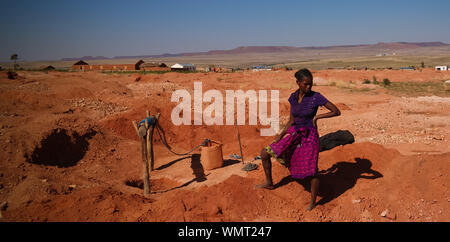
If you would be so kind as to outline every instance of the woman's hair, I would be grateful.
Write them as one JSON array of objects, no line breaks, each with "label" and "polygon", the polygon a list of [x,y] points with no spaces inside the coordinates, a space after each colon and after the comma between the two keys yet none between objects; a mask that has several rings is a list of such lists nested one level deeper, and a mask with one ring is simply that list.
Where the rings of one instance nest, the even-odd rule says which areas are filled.
[{"label": "woman's hair", "polygon": [[304,68],[305,69],[301,69],[295,73],[295,76],[297,80],[302,81],[306,78],[310,78],[313,79],[312,75],[310,71],[308,69]]}]

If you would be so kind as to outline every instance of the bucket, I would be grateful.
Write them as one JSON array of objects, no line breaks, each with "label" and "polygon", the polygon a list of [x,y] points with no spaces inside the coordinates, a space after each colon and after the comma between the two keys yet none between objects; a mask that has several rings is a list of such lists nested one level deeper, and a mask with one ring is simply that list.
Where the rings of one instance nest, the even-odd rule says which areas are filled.
[{"label": "bucket", "polygon": [[213,170],[211,169],[219,168],[223,166],[222,144],[212,141],[207,145],[209,146],[203,146],[201,149],[201,161],[202,165],[205,169],[206,170]]}]

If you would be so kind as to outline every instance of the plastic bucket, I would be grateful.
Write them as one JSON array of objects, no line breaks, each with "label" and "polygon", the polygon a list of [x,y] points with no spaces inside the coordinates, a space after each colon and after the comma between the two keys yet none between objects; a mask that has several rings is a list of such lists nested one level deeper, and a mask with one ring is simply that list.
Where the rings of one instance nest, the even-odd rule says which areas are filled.
[{"label": "plastic bucket", "polygon": [[203,146],[201,149],[201,163],[205,170],[211,170],[217,168],[219,168],[223,166],[222,144],[214,142],[209,144],[211,145],[209,146]]}]

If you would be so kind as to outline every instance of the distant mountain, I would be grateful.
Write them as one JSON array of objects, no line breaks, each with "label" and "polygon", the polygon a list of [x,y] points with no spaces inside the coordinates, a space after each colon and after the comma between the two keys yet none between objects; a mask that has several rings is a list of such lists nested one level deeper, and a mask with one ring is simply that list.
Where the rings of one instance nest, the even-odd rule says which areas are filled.
[{"label": "distant mountain", "polygon": [[183,55],[184,54],[177,54],[163,53],[165,54],[155,55],[148,55],[130,56],[117,56],[112,58],[115,59],[131,59],[135,58],[139,59],[148,58],[158,58],[171,57],[175,57]]},{"label": "distant mountain", "polygon": [[232,54],[236,54],[257,53],[266,53],[279,52],[283,52],[296,50],[300,47],[282,46],[241,46],[243,47],[238,47],[234,49],[228,50],[212,50],[207,52],[203,52],[183,53],[179,55],[184,56],[205,55],[215,55]]},{"label": "distant mountain", "polygon": [[252,53],[258,54],[259,53],[271,53],[294,52],[305,50],[329,50],[347,48],[351,49],[352,48],[375,50],[392,50],[411,49],[425,47],[435,47],[448,46],[450,45],[442,42],[395,42],[387,43],[382,42],[375,44],[347,45],[334,46],[312,47],[275,46],[243,46],[228,50],[212,50],[205,52],[193,52],[174,54],[167,53],[158,55],[149,55],[127,56],[117,56],[112,58],[108,58],[103,56],[98,56],[94,57],[90,56],[86,56],[79,58],[66,58],[60,59],[63,61],[90,60],[109,59],[133,59],[156,58],[191,56],[225,55],[245,54]]},{"label": "distant mountain", "polygon": [[84,57],[76,58],[62,58],[61,61],[69,61],[86,60],[96,60],[109,59],[109,58],[102,56],[94,56],[96,57],[90,56],[82,56]]}]

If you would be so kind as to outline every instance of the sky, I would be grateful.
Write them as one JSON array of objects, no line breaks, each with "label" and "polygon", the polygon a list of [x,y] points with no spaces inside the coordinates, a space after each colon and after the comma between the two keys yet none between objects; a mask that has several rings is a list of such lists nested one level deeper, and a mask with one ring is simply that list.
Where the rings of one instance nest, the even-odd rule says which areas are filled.
[{"label": "sky", "polygon": [[374,44],[380,42],[421,42],[438,41],[450,44],[450,0],[389,0],[339,0],[312,0],[308,1],[294,0],[195,0],[185,1],[173,0],[169,1],[149,0],[118,1],[114,0],[46,0],[36,1],[14,0],[3,0],[1,4],[0,27],[0,61],[9,61],[12,54],[17,53],[20,61],[57,60],[68,57],[99,56],[111,57],[120,56],[147,55],[233,49],[240,46],[294,46],[298,47],[361,44]]}]

